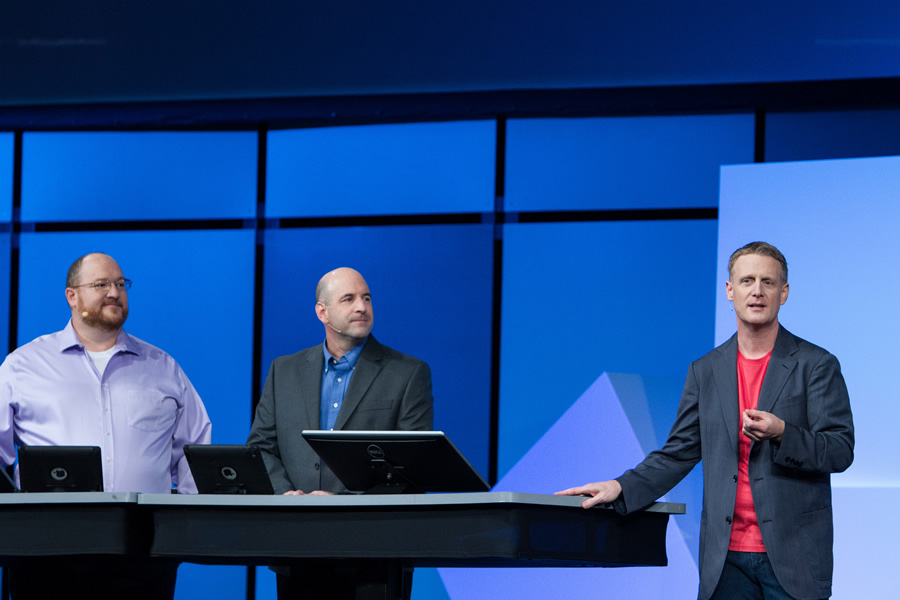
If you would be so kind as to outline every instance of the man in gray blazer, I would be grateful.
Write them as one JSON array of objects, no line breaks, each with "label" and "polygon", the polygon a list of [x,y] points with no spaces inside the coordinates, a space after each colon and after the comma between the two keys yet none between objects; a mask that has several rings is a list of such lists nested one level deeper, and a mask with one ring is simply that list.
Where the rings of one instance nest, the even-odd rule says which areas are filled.
[{"label": "man in gray blazer", "polygon": [[821,600],[831,596],[833,528],[830,473],[845,471],[853,461],[854,430],[848,392],[836,358],[823,349],[791,334],[778,321],[778,311],[788,298],[787,263],[780,251],[765,242],[753,242],[737,250],[731,257],[726,292],[737,316],[737,332],[731,339],[691,365],[675,422],[663,448],[648,455],[641,464],[614,480],[594,483],[558,492],[562,494],[591,496],[582,506],[610,503],[623,514],[644,508],[671,489],[702,459],[704,480],[704,502],[701,522],[699,599]]},{"label": "man in gray blazer", "polygon": [[[299,433],[305,429],[376,430],[431,430],[433,426],[433,405],[431,373],[426,363],[380,344],[371,334],[373,323],[372,299],[367,283],[356,270],[340,268],[323,275],[316,289],[316,313],[325,330],[325,342],[292,355],[279,357],[273,361],[255,415],[248,442],[260,448],[276,493],[297,495],[339,493],[347,490],[320,459]],[[342,585],[351,598],[356,570],[325,571],[323,565],[299,578],[295,568],[291,576],[279,569],[279,598],[318,597],[340,598]]]}]

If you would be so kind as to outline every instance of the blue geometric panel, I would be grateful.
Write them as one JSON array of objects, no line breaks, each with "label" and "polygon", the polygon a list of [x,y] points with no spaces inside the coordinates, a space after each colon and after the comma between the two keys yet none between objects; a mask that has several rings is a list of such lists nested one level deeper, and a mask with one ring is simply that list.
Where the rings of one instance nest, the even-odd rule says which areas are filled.
[{"label": "blue geometric panel", "polygon": [[505,208],[511,211],[537,211],[716,207],[718,202],[718,174],[720,165],[753,161],[754,120],[752,115],[727,115],[723,116],[695,116],[562,119],[514,119],[507,123],[507,140]]},{"label": "blue geometric panel", "polygon": [[[712,349],[715,302],[715,275],[716,221],[704,221],[616,222],[552,224],[517,224],[504,226],[504,248],[501,347],[499,447],[498,471],[501,477],[604,371],[673,377],[683,382],[689,363]],[[669,396],[663,414],[674,415],[681,387]]]},{"label": "blue geometric panel", "polygon": [[411,600],[451,600],[443,581],[439,569],[435,568],[416,568],[414,574]]},{"label": "blue geometric panel", "polygon": [[[676,377],[645,376],[633,374],[604,373],[541,438],[494,488],[498,491],[547,493],[602,479],[610,479],[637,465],[645,455],[661,447],[665,442],[674,419],[684,380]],[[696,468],[667,495],[673,501],[688,504],[688,513],[677,517],[676,522],[695,562],[699,563],[699,532],[702,497],[702,470]],[[601,435],[614,441],[622,435],[627,440],[635,437],[642,453],[633,463],[630,456],[583,456],[577,448],[580,443],[565,438],[570,435],[583,437],[586,441]],[[628,423],[610,422],[610,417],[622,410]],[[615,408],[608,416],[605,412],[613,402]]]},{"label": "blue geometric panel", "polygon": [[[411,600],[450,600],[437,569],[420,567],[415,569]],[[277,596],[276,591],[277,587],[275,574],[267,567],[256,567],[256,600],[276,600]]]},{"label": "blue geometric panel", "polygon": [[201,598],[214,598],[218,600],[246,600],[246,582],[247,566],[205,565],[183,563],[179,566],[175,597],[175,600],[195,600]]},{"label": "blue geometric panel", "polygon": [[[651,418],[646,398],[641,392],[640,376],[603,374],[588,389],[495,486],[494,490],[544,494],[595,481],[613,478],[639,463],[645,457],[648,440],[642,440],[632,425],[632,415],[641,413],[643,435],[651,435],[646,426]],[[668,563],[666,568],[643,567],[614,569],[440,569],[441,576],[452,599],[513,598],[520,600],[581,597],[588,590],[602,590],[603,597],[654,600],[662,598],[688,598],[696,595],[698,572],[695,559],[682,532],[699,526],[700,507],[694,500],[695,495],[699,498],[699,483],[685,481],[662,500],[684,502],[695,517],[685,524],[683,515],[671,516],[666,540]]]},{"label": "blue geometric panel", "polygon": [[0,231],[4,230],[3,222],[7,222],[11,219],[12,211],[13,171],[14,141],[14,135],[10,133],[0,133]]},{"label": "blue geometric panel", "polygon": [[868,111],[813,112],[795,113],[770,113],[766,115],[765,158],[769,162],[900,155],[900,110],[873,110]]},{"label": "blue geometric panel", "polygon": [[900,512],[886,508],[900,506],[900,487],[850,487],[838,486],[833,489],[834,526],[835,530],[833,598],[876,598],[891,599],[900,598],[900,579],[895,576],[893,558],[896,554],[897,542],[897,533],[900,529]]},{"label": "blue geometric panel", "polygon": [[34,132],[23,135],[22,221],[85,221],[175,219],[219,219],[255,217],[257,182],[257,135],[251,132],[79,132],[52,133]]},{"label": "blue geometric panel", "polygon": [[492,121],[446,122],[322,128],[301,130],[273,131],[268,134],[266,217],[318,217],[354,215],[413,214],[484,212],[493,210],[496,124]]}]

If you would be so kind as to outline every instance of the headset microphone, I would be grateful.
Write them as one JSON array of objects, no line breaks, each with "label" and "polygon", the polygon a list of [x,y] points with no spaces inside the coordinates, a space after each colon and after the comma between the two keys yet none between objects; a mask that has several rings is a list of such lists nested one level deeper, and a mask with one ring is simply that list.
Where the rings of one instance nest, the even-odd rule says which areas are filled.
[{"label": "headset microphone", "polygon": [[328,326],[336,332],[340,334],[342,334],[342,331],[334,327],[334,326],[329,323],[327,323]]}]

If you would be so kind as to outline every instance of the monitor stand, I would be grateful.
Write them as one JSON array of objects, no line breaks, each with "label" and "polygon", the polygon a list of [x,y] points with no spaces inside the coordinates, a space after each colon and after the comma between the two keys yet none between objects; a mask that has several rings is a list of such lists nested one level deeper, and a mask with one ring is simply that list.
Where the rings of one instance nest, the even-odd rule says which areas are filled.
[{"label": "monitor stand", "polygon": [[372,459],[371,464],[372,468],[377,470],[379,467],[384,473],[384,482],[380,483],[364,492],[365,495],[374,494],[396,494],[425,493],[414,482],[405,475],[403,467],[396,467],[389,462],[383,459]]}]

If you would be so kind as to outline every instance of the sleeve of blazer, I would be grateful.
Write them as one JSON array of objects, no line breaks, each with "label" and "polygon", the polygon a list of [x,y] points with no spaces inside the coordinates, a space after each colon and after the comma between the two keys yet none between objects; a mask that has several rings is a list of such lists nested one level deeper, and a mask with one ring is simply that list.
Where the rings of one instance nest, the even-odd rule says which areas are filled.
[{"label": "sleeve of blazer", "polygon": [[651,453],[635,468],[626,472],[616,480],[622,485],[622,495],[612,504],[618,512],[624,514],[644,508],[669,491],[682,480],[701,459],[699,401],[699,390],[694,363],[689,370],[676,418],[666,442],[662,448]]},{"label": "sleeve of blazer", "polygon": [[[781,417],[785,420],[785,428],[780,446],[773,445],[772,460],[777,464],[802,471],[824,474],[843,471],[849,467],[854,458],[854,429],[848,391],[837,358],[826,352],[819,357],[807,376],[805,397],[785,398],[780,411],[789,412]],[[805,403],[805,412],[799,416],[792,415],[792,405],[802,411]]]},{"label": "sleeve of blazer", "polygon": [[281,493],[293,489],[281,459],[276,432],[275,397],[275,376],[278,360],[272,362],[255,415],[247,443],[258,446],[261,450],[275,493]]}]

